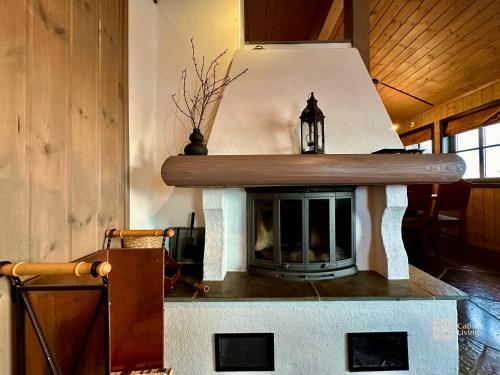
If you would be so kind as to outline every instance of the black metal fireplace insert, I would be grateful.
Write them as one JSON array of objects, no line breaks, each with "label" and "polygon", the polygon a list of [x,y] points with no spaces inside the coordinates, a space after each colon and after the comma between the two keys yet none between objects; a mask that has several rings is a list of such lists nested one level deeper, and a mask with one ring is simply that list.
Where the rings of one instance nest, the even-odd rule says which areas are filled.
[{"label": "black metal fireplace insert", "polygon": [[335,278],[353,275],[357,272],[355,261],[355,207],[353,187],[336,186],[320,188],[247,188],[247,207],[248,257],[249,271],[267,276],[296,278],[301,279]]}]

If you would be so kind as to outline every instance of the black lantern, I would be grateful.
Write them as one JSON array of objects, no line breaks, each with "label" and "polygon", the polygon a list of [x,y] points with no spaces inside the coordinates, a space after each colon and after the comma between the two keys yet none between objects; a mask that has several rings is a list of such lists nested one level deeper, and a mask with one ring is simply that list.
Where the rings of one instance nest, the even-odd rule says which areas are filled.
[{"label": "black lantern", "polygon": [[317,101],[312,92],[307,101],[307,105],[300,116],[301,124],[301,150],[302,154],[317,154],[324,153],[324,119],[325,117],[317,105]]}]

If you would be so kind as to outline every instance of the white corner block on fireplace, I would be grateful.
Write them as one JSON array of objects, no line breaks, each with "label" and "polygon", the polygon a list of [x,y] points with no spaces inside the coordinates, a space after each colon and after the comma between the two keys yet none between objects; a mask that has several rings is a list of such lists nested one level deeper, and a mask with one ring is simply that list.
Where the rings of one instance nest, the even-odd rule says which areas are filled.
[{"label": "white corner block on fireplace", "polygon": [[[407,205],[406,186],[396,185],[386,186],[358,186],[355,191],[356,209],[356,263],[359,270],[374,270],[389,279],[408,279],[408,260],[401,236],[401,221]],[[247,271],[247,264],[246,193],[244,189],[227,188],[203,190],[203,207],[206,223],[204,261],[204,280],[223,280],[227,271]]]},{"label": "white corner block on fireplace", "polygon": [[232,372],[237,375],[271,373],[279,375],[336,375],[349,374],[347,362],[347,333],[360,332],[383,332],[404,331],[408,332],[409,371],[375,372],[386,375],[456,375],[458,371],[458,349],[457,330],[442,332],[435,329],[445,322],[457,323],[456,300],[409,300],[405,301],[391,301],[251,302],[169,302],[165,312],[165,365],[175,369],[176,375],[215,374],[214,333],[227,333],[270,332],[274,334],[275,372]]}]

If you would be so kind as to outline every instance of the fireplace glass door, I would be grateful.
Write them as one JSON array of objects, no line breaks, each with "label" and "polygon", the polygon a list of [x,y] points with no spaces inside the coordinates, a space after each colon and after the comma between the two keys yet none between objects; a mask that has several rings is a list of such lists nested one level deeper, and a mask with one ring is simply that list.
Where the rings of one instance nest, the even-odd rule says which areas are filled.
[{"label": "fireplace glass door", "polygon": [[356,272],[354,253],[354,190],[344,187],[337,190],[329,191],[287,189],[291,191],[274,191],[267,189],[247,190],[248,204],[248,260],[250,269],[267,275],[306,278],[330,278],[350,275]]},{"label": "fireplace glass door", "polygon": [[295,199],[287,198],[279,200],[279,247],[281,251],[281,263],[288,265],[288,268],[297,264],[304,265],[303,246],[303,199]]}]

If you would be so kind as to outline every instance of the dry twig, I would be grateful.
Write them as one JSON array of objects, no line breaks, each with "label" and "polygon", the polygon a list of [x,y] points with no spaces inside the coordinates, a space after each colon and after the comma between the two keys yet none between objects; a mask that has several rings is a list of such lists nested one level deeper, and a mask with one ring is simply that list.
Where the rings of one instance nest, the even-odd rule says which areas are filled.
[{"label": "dry twig", "polygon": [[181,74],[182,90],[182,98],[177,94],[172,95],[173,101],[180,112],[190,120],[192,128],[201,128],[208,105],[222,98],[224,88],[248,71],[248,67],[233,77],[227,76],[217,80],[217,67],[221,58],[227,53],[227,49],[221,53],[205,68],[205,56],[202,57],[201,67],[196,57],[195,48],[193,38],[191,38],[192,60],[194,66],[194,70],[196,74],[197,84],[192,97],[191,98],[186,90],[187,69],[184,69]]}]

